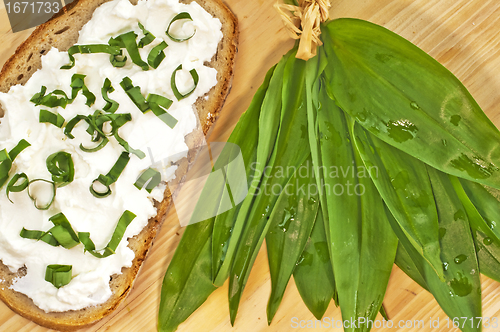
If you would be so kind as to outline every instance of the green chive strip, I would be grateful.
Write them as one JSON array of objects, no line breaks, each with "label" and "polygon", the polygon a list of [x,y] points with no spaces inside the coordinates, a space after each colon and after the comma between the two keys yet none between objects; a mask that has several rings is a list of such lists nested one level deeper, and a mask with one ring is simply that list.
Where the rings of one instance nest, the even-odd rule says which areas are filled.
[{"label": "green chive strip", "polygon": [[63,213],[59,213],[49,218],[49,220],[55,225],[49,231],[58,243],[63,247],[67,249],[71,249],[80,243],[77,235],[72,228],[71,224],[69,222],[66,217]]},{"label": "green chive strip", "polygon": [[34,103],[36,104],[34,105],[39,105],[40,102],[45,95],[47,88],[44,86],[42,86],[40,92],[34,94],[32,98],[29,100]]},{"label": "green chive strip", "polygon": [[125,48],[125,44],[124,43],[121,39],[120,36],[118,36],[114,38],[112,37],[109,39],[108,44],[113,47]]},{"label": "green chive strip", "polygon": [[100,110],[96,110],[93,114],[88,116],[86,120],[90,126],[87,128],[87,132],[92,136],[92,141],[96,142],[100,141],[101,137],[111,136],[113,132],[109,133],[104,133],[104,123],[112,121],[112,117],[117,116],[114,114],[106,114]]},{"label": "green chive strip", "polygon": [[[87,132],[93,137],[92,141],[99,142],[94,148],[90,148],[84,147],[81,143],[80,148],[86,152],[94,152],[103,148],[108,142],[107,136],[114,136],[118,143],[123,146],[126,151],[134,154],[141,159],[145,158],[145,153],[140,150],[133,149],[124,139],[119,136],[118,131],[119,128],[129,121],[131,121],[131,117],[130,113],[110,114],[106,114],[98,113],[101,111],[97,111],[92,115],[86,116],[78,115],[69,121],[64,130],[65,135],[73,140],[74,137],[71,132],[76,125],[82,120],[86,121],[88,124]],[[103,123],[110,121],[112,129],[111,133],[105,133],[103,130]]]},{"label": "green chive strip", "polygon": [[133,119],[130,113],[121,113],[119,114],[111,114],[103,115],[103,118],[107,116],[110,120],[111,118],[111,123],[114,129],[120,128],[122,126]]},{"label": "green chive strip", "polygon": [[55,114],[47,110],[40,109],[39,119],[39,123],[49,123],[61,129],[65,121],[64,117],[62,117],[59,113]]},{"label": "green chive strip", "polygon": [[70,64],[62,66],[61,69],[71,69],[75,64],[75,58],[72,56],[75,54],[80,54],[101,53],[105,53],[110,54],[112,59],[116,56],[122,56],[122,51],[120,47],[103,44],[94,44],[92,45],[74,45],[68,49],[68,55],[70,60]]},{"label": "green chive strip", "polygon": [[[7,185],[6,192],[7,197],[11,203],[13,203],[9,196],[10,192],[20,192],[27,188],[28,184],[29,184],[29,180],[26,174],[24,173],[16,173],[12,178]],[[18,184],[17,184],[21,178],[22,182]]]},{"label": "green chive strip", "polygon": [[[110,114],[96,113],[92,116],[89,116],[90,120],[92,124],[98,131],[101,135],[106,136],[111,136],[115,133],[113,131],[122,126],[126,123],[132,120],[131,113]],[[112,129],[110,133],[104,132],[103,126],[105,122],[110,122]]]},{"label": "green chive strip", "polygon": [[91,92],[89,91],[84,82],[84,77],[85,79],[86,75],[78,74],[74,74],[71,79],[71,83],[70,85],[72,89],[72,93],[71,102],[75,99],[79,91],[81,90],[83,95],[86,97],[87,101],[86,100],[86,105],[90,107],[90,106],[94,104],[96,99],[95,95]]},{"label": "green chive strip", "polygon": [[149,106],[153,113],[161,120],[171,128],[173,128],[177,124],[178,120],[161,108],[168,109],[172,105],[173,101],[169,99],[160,95],[154,94],[149,94],[147,100]]},{"label": "green chive strip", "polygon": [[[169,126],[173,128],[177,122],[177,120],[165,111],[160,108],[162,107],[167,109],[171,106],[173,102],[169,99],[165,97],[155,94],[149,94],[147,100],[143,96],[138,86],[134,86],[130,78],[125,77],[120,84],[130,98],[137,107],[144,113],[150,110]],[[197,84],[197,80],[195,80],[195,84]]]},{"label": "green chive strip", "polygon": [[109,98],[108,94],[116,90],[112,87],[111,82],[108,78],[106,78],[102,87],[101,92],[103,98],[106,102],[106,104],[103,108],[103,111],[110,113],[114,113],[118,108],[119,106],[118,102],[115,101]]},{"label": "green chive strip", "polygon": [[112,65],[112,66],[117,68],[124,67],[126,63],[127,59],[126,55],[120,58],[119,56],[115,56],[111,55],[110,58],[110,62]]},{"label": "green chive strip", "polygon": [[126,33],[122,34],[115,38],[110,40],[110,44],[124,46],[126,49],[133,63],[141,67],[145,71],[149,70],[149,65],[143,61],[140,55],[136,41],[137,35],[135,32],[131,31]]},{"label": "green chive strip", "polygon": [[196,32],[196,30],[194,30],[193,34],[187,37],[183,37],[173,36],[170,32],[171,25],[176,21],[185,19],[188,20],[193,21],[192,18],[189,13],[185,12],[181,12],[174,17],[169,24],[166,31],[166,35],[172,40],[178,42],[182,42],[188,40],[192,38]]},{"label": "green chive strip", "polygon": [[12,166],[12,163],[17,156],[25,149],[30,146],[30,143],[23,139],[21,139],[15,147],[14,146],[8,153],[6,149],[0,150],[0,187],[2,187],[8,179],[10,170]]},{"label": "green chive strip", "polygon": [[12,161],[6,149],[4,149],[0,151],[0,186],[4,186],[3,185],[8,179],[9,174],[8,174],[12,166]]},{"label": "green chive strip", "polygon": [[[104,249],[100,250],[95,250],[95,246],[93,242],[90,238],[90,234],[87,232],[80,232],[78,235],[81,241],[85,248],[85,250],[92,254],[95,257],[100,258],[104,258],[109,256],[115,253],[116,249],[123,237],[128,226],[131,222],[136,216],[136,215],[128,210],[126,210],[122,215],[119,220],[111,238],[107,245]],[[103,253],[99,253],[99,251],[103,251]]]},{"label": "green chive strip", "polygon": [[114,253],[119,244],[123,237],[128,226],[136,216],[135,214],[128,210],[126,210],[122,215],[119,220],[116,227],[111,239],[108,243],[107,247],[106,245],[107,250],[111,250]]},{"label": "green chive strip", "polygon": [[165,57],[165,54],[163,50],[167,47],[168,47],[168,44],[164,41],[162,41],[162,42],[154,47],[150,52],[147,59],[150,66],[155,69],[158,67]]},{"label": "green chive strip", "polygon": [[[144,152],[138,149],[134,149],[129,145],[127,141],[120,137],[118,132],[119,128],[129,121],[131,121],[131,117],[130,113],[123,113],[125,114],[107,115],[110,119],[111,117],[112,134],[120,145],[129,153],[136,155],[139,159],[143,159],[146,156]],[[98,119],[97,122],[102,121]],[[104,116],[101,118],[104,119]]]},{"label": "green chive strip", "polygon": [[[35,207],[39,210],[46,210],[50,207],[53,202],[55,198],[56,192],[56,186],[55,182],[43,179],[36,179],[29,181],[27,188],[28,194],[28,195],[33,202]],[[40,181],[45,182],[51,184],[52,186],[52,196],[50,200],[44,205],[39,206],[36,198],[33,194],[30,189],[30,186],[34,183]]]},{"label": "green chive strip", "polygon": [[[90,192],[97,198],[103,198],[109,196],[111,193],[110,185],[117,181],[118,178],[128,163],[130,159],[129,152],[122,152],[118,159],[114,165],[111,169],[106,175],[100,174],[97,179],[93,181],[90,187]],[[102,192],[97,191],[94,189],[94,185],[97,181],[106,187],[106,191]]]},{"label": "green chive strip", "polygon": [[138,48],[142,48],[147,45],[151,43],[156,38],[150,31],[146,30],[144,26],[139,22],[138,24],[140,28],[144,35],[145,36],[141,39],[140,40],[138,44]]},{"label": "green chive strip", "polygon": [[150,103],[154,103],[161,106],[166,109],[169,109],[170,107],[173,103],[173,101],[163,96],[156,94],[149,94],[147,98],[147,102]]},{"label": "green chive strip", "polygon": [[[97,125],[97,120],[102,114],[100,110],[96,110],[93,115],[87,115],[89,116],[81,115],[77,115],[72,119],[68,122],[64,130],[65,135],[69,138],[73,139],[72,131],[77,124],[82,120],[88,123],[87,133],[92,136],[92,141],[97,142],[101,139],[98,135],[107,136],[103,132],[102,128]],[[101,122],[104,123],[105,121]]]},{"label": "green chive strip", "polygon": [[185,94],[181,94],[178,90],[176,83],[176,75],[179,70],[182,70],[182,64],[176,68],[172,74],[171,79],[171,87],[174,94],[178,101],[179,101],[187,97],[191,94],[193,93],[196,88],[199,81],[199,77],[196,70],[194,69],[190,70],[190,73],[192,78],[194,82],[194,85],[192,89],[186,93]]},{"label": "green chive strip", "polygon": [[[90,238],[90,232],[80,232],[76,234],[67,218],[63,213],[59,213],[48,219],[55,225],[51,229],[45,232],[36,230],[28,230],[24,228],[21,230],[20,235],[23,238],[37,240],[41,240],[53,246],[61,246],[67,249],[71,249],[80,243],[84,244],[84,250],[89,252],[94,256],[98,258],[103,258],[115,253],[116,249],[123,237],[127,227],[136,216],[135,214],[127,210],[126,210],[120,218],[110,240],[105,248],[101,250],[95,250],[95,246],[93,242]],[[105,251],[102,253],[98,252],[100,251]]]},{"label": "green chive strip", "polygon": [[[41,101],[40,100],[40,105],[41,105],[53,108],[54,107],[60,107],[65,108],[68,104],[72,102],[72,100],[67,97],[66,93],[62,90],[56,89],[47,95],[43,97]],[[60,98],[56,97],[60,95]]]},{"label": "green chive strip", "polygon": [[[134,85],[129,77],[125,77],[120,84],[134,104],[144,113],[150,110],[172,129],[178,121],[164,110],[162,108],[168,109],[173,103],[170,99],[156,94],[149,94],[147,100],[144,97],[141,92],[139,87]],[[197,75],[195,70],[196,80],[194,76],[192,77],[195,81],[195,86],[186,96],[190,94],[195,88],[198,81]]]},{"label": "green chive strip", "polygon": [[132,61],[132,62],[140,67],[145,71],[149,70],[149,65],[145,62],[142,59],[140,55],[136,41],[137,35],[132,31],[128,32],[119,36],[123,42]]},{"label": "green chive strip", "polygon": [[[127,57],[121,54],[117,55],[110,55],[110,60],[111,64],[115,67],[121,67],[125,66],[127,59]],[[121,48],[125,48],[125,46],[121,39],[117,38],[111,38],[108,42],[109,45],[115,47]]]},{"label": "green chive strip", "polygon": [[46,95],[45,96],[46,86],[42,86],[40,92],[35,94],[30,100],[31,102],[35,103],[35,106],[41,105],[53,108],[55,107],[59,107],[66,108],[67,104],[73,101],[68,97],[64,91],[60,90],[55,90]]},{"label": "green chive strip", "polygon": [[41,105],[53,108],[56,107],[60,107],[65,108],[69,104],[73,102],[77,95],[80,90],[87,99],[86,105],[90,107],[95,102],[96,98],[94,94],[90,92],[84,83],[85,75],[79,74],[74,74],[71,79],[72,94],[70,99],[65,92],[61,90],[55,90],[46,95],[45,95],[47,88],[44,86],[41,87],[41,92],[34,94],[30,101],[36,104],[35,106]]},{"label": "green chive strip", "polygon": [[146,156],[144,152],[139,149],[135,149],[130,146],[128,142],[119,136],[118,132],[117,130],[114,134],[115,139],[116,139],[121,146],[129,153],[131,153],[135,155],[140,159],[142,159]]},{"label": "green chive strip", "polygon": [[59,243],[50,233],[37,230],[28,230],[23,227],[23,228],[20,233],[20,237],[27,239],[40,240],[50,245],[55,247],[59,246]]},{"label": "green chive strip", "polygon": [[76,138],[71,133],[74,127],[82,120],[87,120],[87,116],[81,115],[77,115],[69,121],[66,125],[64,129],[64,133],[68,138],[72,139]]},{"label": "green chive strip", "polygon": [[144,187],[145,183],[149,181],[149,182],[146,186],[146,191],[150,193],[154,188],[160,184],[161,180],[161,175],[158,171],[151,168],[149,168],[142,173],[134,184],[134,186],[140,190]]},{"label": "green chive strip", "polygon": [[16,146],[9,151],[9,156],[12,162],[19,154],[21,152],[25,149],[30,146],[30,143],[23,139],[21,139]]},{"label": "green chive strip", "polygon": [[96,152],[100,150],[106,146],[109,141],[109,139],[105,137],[101,137],[101,139],[96,146],[95,146],[91,148],[83,146],[83,144],[80,144],[80,149],[85,152],[91,153]]},{"label": "green chive strip", "polygon": [[49,282],[59,289],[61,287],[69,284],[72,278],[72,265],[48,265],[46,269],[45,278],[46,281]]},{"label": "green chive strip", "polygon": [[51,154],[46,160],[46,165],[48,170],[52,175],[52,179],[60,188],[72,182],[74,178],[74,165],[71,156],[72,154],[62,151]]},{"label": "green chive strip", "polygon": [[134,86],[130,78],[128,77],[124,77],[120,84],[126,93],[135,105],[140,109],[142,113],[144,113],[150,109],[148,104],[146,100],[142,94],[139,86]]},{"label": "green chive strip", "polygon": [[80,241],[84,246],[84,252],[91,252],[91,253],[95,251],[95,245],[91,239],[90,238],[90,233],[88,232],[79,232],[78,235]]},{"label": "green chive strip", "polygon": [[43,241],[50,245],[57,247],[57,246],[61,246],[67,249],[71,249],[80,243],[79,238],[73,229],[66,217],[63,213],[59,213],[48,219],[55,225],[52,228],[45,232],[37,230],[28,230],[23,228],[19,235],[23,238]]}]

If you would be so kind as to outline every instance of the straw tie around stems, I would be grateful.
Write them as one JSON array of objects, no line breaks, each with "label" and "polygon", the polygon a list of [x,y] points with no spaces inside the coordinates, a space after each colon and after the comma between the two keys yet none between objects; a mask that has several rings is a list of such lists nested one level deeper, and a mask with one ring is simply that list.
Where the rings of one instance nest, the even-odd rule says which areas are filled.
[{"label": "straw tie around stems", "polygon": [[329,9],[331,5],[329,0],[296,0],[292,1],[284,1],[294,4],[282,3],[276,3],[275,7],[280,14],[287,31],[292,39],[300,39],[299,46],[296,56],[296,58],[302,59],[306,61],[315,56],[317,47],[323,45],[319,38],[321,33],[320,24],[328,20],[329,16]]}]

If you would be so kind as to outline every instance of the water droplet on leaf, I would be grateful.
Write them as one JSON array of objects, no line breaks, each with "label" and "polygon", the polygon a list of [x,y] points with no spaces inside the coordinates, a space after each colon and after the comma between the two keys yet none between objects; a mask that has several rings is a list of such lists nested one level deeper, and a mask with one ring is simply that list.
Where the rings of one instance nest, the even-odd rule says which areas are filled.
[{"label": "water droplet on leaf", "polygon": [[462,264],[466,259],[467,261],[468,256],[467,256],[463,254],[462,254],[455,257],[454,262],[457,264]]},{"label": "water droplet on leaf", "polygon": [[392,180],[391,178],[391,182],[394,188],[397,189],[404,190],[406,187],[410,180],[408,172],[405,170],[401,170]]},{"label": "water droplet on leaf", "polygon": [[460,157],[454,159],[450,162],[453,167],[461,171],[465,171],[470,177],[477,179],[485,179],[490,177],[494,171],[498,170],[493,164],[485,162],[485,161],[477,157],[470,158],[470,157],[463,153],[462,153]]},{"label": "water droplet on leaf", "polygon": [[461,120],[461,116],[457,115],[453,115],[452,117],[451,115],[450,121],[453,125],[458,126],[458,125]]},{"label": "water droplet on leaf", "polygon": [[330,261],[329,252],[327,242],[323,241],[319,242],[314,243],[314,246],[317,253],[322,263],[326,263]]},{"label": "water droplet on leaf", "polygon": [[362,122],[366,121],[366,116],[365,112],[357,112],[355,116],[358,121]]},{"label": "water droplet on leaf", "polygon": [[446,229],[444,228],[439,228],[439,240],[440,240],[444,237],[446,233]]},{"label": "water droplet on leaf", "polygon": [[491,238],[487,237],[483,239],[483,243],[486,245],[491,245],[493,241]]},{"label": "water droplet on leaf", "polygon": [[385,63],[391,60],[394,56],[391,54],[385,54],[377,53],[375,56],[375,58],[379,61],[383,63]]},{"label": "water droplet on leaf", "polygon": [[467,220],[466,217],[466,215],[464,211],[462,210],[458,210],[454,215],[454,220],[456,221],[460,219],[461,220]]},{"label": "water droplet on leaf", "polygon": [[469,279],[461,274],[462,273],[457,273],[457,277],[452,280],[451,279],[450,285],[456,295],[462,297],[466,296],[470,294],[472,290],[472,284],[469,283]]},{"label": "water droplet on leaf", "polygon": [[299,259],[296,265],[307,266],[311,266],[313,262],[313,255],[310,253],[306,251],[305,251]]},{"label": "water droplet on leaf", "polygon": [[295,210],[293,207],[289,209],[285,209],[285,213],[284,213],[282,221],[278,224],[278,227],[284,232],[286,232],[289,227],[290,223],[294,220],[295,214]]},{"label": "water droplet on leaf", "polygon": [[490,224],[490,229],[493,230],[494,230],[494,229],[496,226],[497,225],[495,221],[491,221]]},{"label": "water droplet on leaf", "polygon": [[387,124],[388,136],[397,142],[401,143],[414,138],[418,129],[414,124],[409,121],[405,119],[400,119],[402,120],[390,121]]}]

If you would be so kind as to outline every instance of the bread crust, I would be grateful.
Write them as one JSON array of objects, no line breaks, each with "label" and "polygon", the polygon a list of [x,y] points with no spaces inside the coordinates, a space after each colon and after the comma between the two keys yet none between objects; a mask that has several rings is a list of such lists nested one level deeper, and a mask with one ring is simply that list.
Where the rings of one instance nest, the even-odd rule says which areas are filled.
[{"label": "bread crust", "polygon": [[[135,237],[128,239],[128,245],[136,254],[131,267],[122,269],[122,274],[112,276],[110,282],[112,296],[103,304],[73,311],[47,313],[36,306],[30,298],[9,288],[14,279],[27,273],[25,267],[13,274],[0,260],[0,294],[0,298],[14,311],[40,325],[53,329],[64,331],[70,331],[85,327],[95,323],[116,309],[130,291],[139,270],[150,248],[158,230],[165,218],[172,201],[172,195],[167,187],[162,202],[154,202],[157,209],[157,216],[149,220],[147,226]],[[54,47],[64,51],[77,42],[79,30],[90,20],[95,9],[107,0],[75,0],[47,22],[39,26],[17,49],[14,55],[5,63],[0,74],[0,92],[7,92],[13,85],[26,83],[35,71],[41,67],[41,56]],[[219,18],[222,24],[223,40],[219,43],[217,52],[208,65],[216,69],[218,84],[207,93],[208,98],[199,98],[195,105],[200,120],[199,129],[186,137],[187,146],[192,148],[198,145],[208,133],[217,118],[229,92],[232,80],[235,57],[237,52],[238,32],[237,19],[221,0],[180,0],[184,3],[195,1],[213,16]],[[174,182],[180,182],[195,159],[195,153],[190,153],[179,164]],[[0,117],[4,113],[0,108]]]}]

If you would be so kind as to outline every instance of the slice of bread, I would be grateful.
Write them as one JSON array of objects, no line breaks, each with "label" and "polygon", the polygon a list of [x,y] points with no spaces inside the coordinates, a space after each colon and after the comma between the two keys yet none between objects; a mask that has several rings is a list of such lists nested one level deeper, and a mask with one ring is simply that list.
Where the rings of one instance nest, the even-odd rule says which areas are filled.
[{"label": "slice of bread", "polygon": [[[164,219],[172,200],[172,194],[167,188],[162,202],[156,202],[158,215],[151,219],[141,233],[129,240],[129,246],[136,254],[131,268],[122,268],[122,274],[111,276],[110,285],[113,294],[109,300],[102,304],[75,311],[47,313],[35,306],[30,298],[9,288],[15,278],[27,273],[24,267],[14,274],[0,261],[0,297],[12,310],[42,326],[58,330],[73,330],[93,324],[113,311],[124,299],[130,290],[141,265],[146,256],[159,227]],[[46,23],[36,28],[29,38],[18,47],[15,53],[5,64],[0,74],[0,91],[7,92],[13,85],[24,84],[41,65],[41,56],[54,47],[64,52],[77,41],[79,31],[85,23],[90,20],[95,9],[108,0],[75,0]],[[208,65],[216,69],[218,83],[207,94],[208,98],[199,98],[195,105],[196,111],[200,120],[199,129],[186,137],[186,142],[189,148],[196,146],[208,132],[215,121],[229,92],[233,74],[233,66],[237,50],[238,32],[236,18],[220,0],[181,0],[181,2],[188,3],[195,1],[209,13],[221,21],[223,38],[219,44],[217,52]],[[174,181],[179,182],[183,177],[196,157],[194,153],[190,153],[187,158],[181,161]],[[4,111],[0,109],[0,117]]]}]

